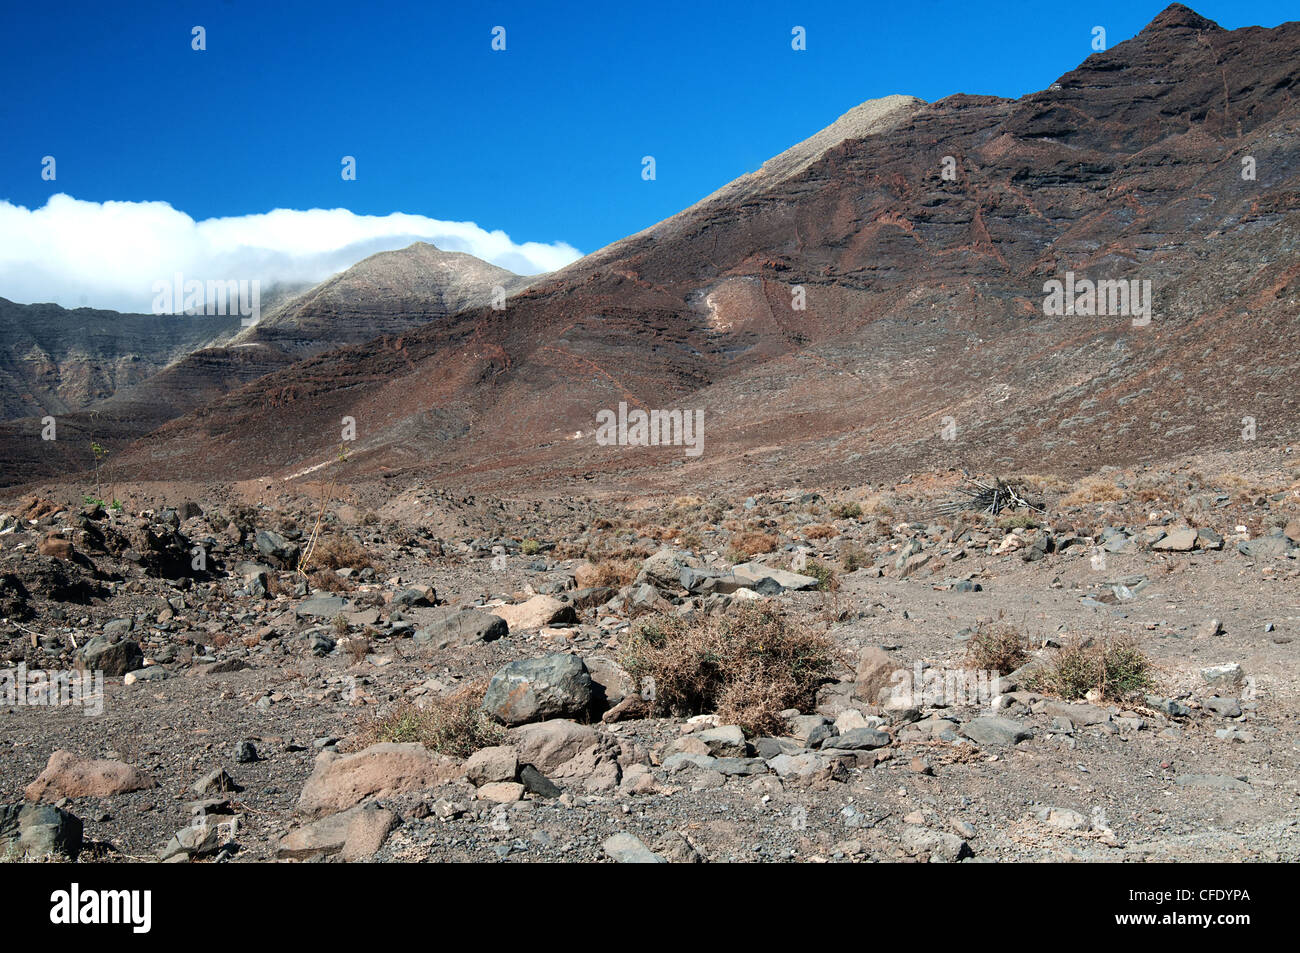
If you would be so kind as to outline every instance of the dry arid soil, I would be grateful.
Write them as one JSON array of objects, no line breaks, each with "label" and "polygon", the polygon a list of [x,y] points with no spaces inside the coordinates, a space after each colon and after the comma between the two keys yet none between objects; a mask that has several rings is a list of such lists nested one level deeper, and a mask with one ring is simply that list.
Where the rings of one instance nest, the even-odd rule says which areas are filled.
[{"label": "dry arid soil", "polygon": [[[50,804],[83,824],[82,860],[331,860],[1006,861],[1297,860],[1297,631],[1300,626],[1300,458],[1287,447],[1201,457],[1065,481],[1037,474],[1017,478],[1036,510],[937,515],[940,502],[960,498],[961,474],[933,474],[886,486],[767,487],[730,499],[487,499],[421,486],[334,486],[133,484],[114,488],[124,510],[105,510],[56,485],[8,502],[0,535],[6,665],[46,670],[103,668],[102,712],[16,703],[0,709],[0,804]],[[681,619],[679,638],[694,638],[715,619],[748,620],[747,652],[773,651],[778,638],[824,639],[825,659],[796,703],[780,684],[692,712],[634,678],[637,633]],[[990,633],[1014,633],[1026,652],[989,698],[933,689],[899,700],[897,673],[950,672],[984,664],[977,648]],[[1144,681],[1071,694],[1058,677],[1085,648],[1114,645],[1150,662]],[[294,571],[323,509],[315,567]],[[740,665],[699,636],[698,658]]]}]

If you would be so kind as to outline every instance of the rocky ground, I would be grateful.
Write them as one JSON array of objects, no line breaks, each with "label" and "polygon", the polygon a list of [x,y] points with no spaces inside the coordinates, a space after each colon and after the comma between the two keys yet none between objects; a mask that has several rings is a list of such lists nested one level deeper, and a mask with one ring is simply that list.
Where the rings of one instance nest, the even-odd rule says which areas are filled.
[{"label": "rocky ground", "polygon": [[[102,671],[102,704],[48,706],[12,694],[0,703],[0,852],[102,860],[709,861],[1297,860],[1299,849],[1296,637],[1300,622],[1300,459],[1285,449],[1098,474],[1077,483],[1030,475],[1018,479],[1043,510],[939,515],[938,503],[959,497],[960,474],[932,474],[887,487],[769,490],[733,499],[486,500],[428,487],[357,486],[332,491],[306,577],[295,571],[321,512],[321,494],[256,485],[119,487],[121,511],[59,486],[7,502],[0,520],[0,641],[4,671]],[[632,633],[648,619],[740,618],[759,607],[777,611],[793,630],[828,637],[830,657],[810,697],[759,724],[737,726],[711,712],[672,711],[627,670]],[[1061,697],[1035,672],[1056,671],[1063,647],[1127,637],[1151,663],[1148,684],[1124,696]],[[905,673],[953,674],[972,662],[971,640],[994,627],[1018,632],[1031,651],[987,699],[880,692]]]}]

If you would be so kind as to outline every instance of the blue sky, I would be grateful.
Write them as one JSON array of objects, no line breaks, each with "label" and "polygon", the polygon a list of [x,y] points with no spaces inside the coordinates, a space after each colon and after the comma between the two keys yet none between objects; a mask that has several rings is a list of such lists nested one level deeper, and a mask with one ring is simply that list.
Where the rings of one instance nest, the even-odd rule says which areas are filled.
[{"label": "blue sky", "polygon": [[[932,100],[958,92],[1019,96],[1045,87],[1089,55],[1093,25],[1105,26],[1110,46],[1134,35],[1167,4],[1159,1],[1074,4],[853,3],[415,3],[305,2],[101,3],[10,4],[6,11],[0,149],[0,200],[36,209],[58,192],[86,201],[163,201],[197,219],[263,213],[273,209],[345,208],[365,216],[402,212],[505,230],[513,241],[564,242],[585,253],[665,218],[824,126],[862,100],[900,92]],[[1223,26],[1266,25],[1300,18],[1300,3],[1217,1],[1191,5]],[[357,181],[342,181],[339,162],[344,154],[357,157]],[[45,154],[57,157],[57,181],[42,181],[39,164]],[[657,180],[642,181],[641,157],[656,156]],[[807,29],[807,51],[791,51],[791,28]],[[491,51],[491,29],[506,27],[506,52]],[[207,51],[191,50],[192,26],[205,27]]]}]

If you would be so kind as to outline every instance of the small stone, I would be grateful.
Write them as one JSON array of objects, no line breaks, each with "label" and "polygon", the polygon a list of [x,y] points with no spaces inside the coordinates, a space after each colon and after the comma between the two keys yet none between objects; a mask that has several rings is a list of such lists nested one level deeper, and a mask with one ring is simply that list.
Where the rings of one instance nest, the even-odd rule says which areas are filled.
[{"label": "small stone", "polygon": [[521,800],[525,793],[525,786],[517,782],[490,782],[478,788],[476,796],[482,799],[504,804],[512,803]]},{"label": "small stone", "polygon": [[605,840],[602,845],[605,852],[610,858],[619,863],[666,863],[665,858],[649,850],[639,838],[627,833],[618,833]]},{"label": "small stone", "polygon": [[465,765],[466,778],[476,786],[497,782],[514,782],[519,772],[519,765],[516,750],[510,746],[495,746],[481,749],[470,756]]},{"label": "small stone", "polygon": [[254,744],[251,741],[245,740],[239,743],[236,748],[234,754],[234,759],[236,763],[253,763],[259,760],[259,754]]}]

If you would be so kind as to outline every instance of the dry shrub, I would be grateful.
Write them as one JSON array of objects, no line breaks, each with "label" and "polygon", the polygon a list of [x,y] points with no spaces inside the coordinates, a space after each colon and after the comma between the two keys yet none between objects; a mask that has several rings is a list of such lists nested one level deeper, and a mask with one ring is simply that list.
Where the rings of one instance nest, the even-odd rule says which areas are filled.
[{"label": "dry shrub", "polygon": [[1095,503],[1120,501],[1124,499],[1124,493],[1111,480],[1100,477],[1087,477],[1080,481],[1072,492],[1060,500],[1061,506],[1074,506]]},{"label": "dry shrub", "polygon": [[839,535],[839,531],[832,526],[825,524],[814,524],[805,528],[803,532],[804,537],[809,540],[818,539],[826,539],[835,537]]},{"label": "dry shrub", "polygon": [[869,554],[857,547],[850,545],[841,550],[840,559],[845,572],[850,573],[872,564],[872,560]]},{"label": "dry shrub", "polygon": [[1055,656],[1046,666],[1030,675],[1027,686],[1030,690],[1057,695],[1066,699],[1084,698],[1089,691],[1095,691],[1100,700],[1121,702],[1150,688],[1152,663],[1130,636],[1112,636],[1095,639],[1074,639],[1055,652]]},{"label": "dry shrub", "polygon": [[1071,488],[1070,482],[1056,474],[1045,474],[1030,473],[1026,474],[1018,474],[1007,479],[1012,483],[1034,488],[1040,493],[1052,492],[1062,493]]},{"label": "dry shrub", "polygon": [[584,583],[591,587],[601,587],[620,588],[631,583],[639,572],[640,563],[628,560],[609,560],[593,563],[591,569],[584,574]]},{"label": "dry shrub", "polygon": [[371,641],[368,634],[363,634],[350,638],[345,644],[346,650],[354,665],[361,663],[372,650]]},{"label": "dry shrub", "polygon": [[777,548],[778,540],[774,534],[755,531],[743,531],[731,535],[730,546],[732,551],[750,557],[760,554],[772,552]]},{"label": "dry shrub", "polygon": [[465,757],[482,748],[499,744],[505,736],[504,729],[492,722],[479,706],[487,687],[487,681],[478,681],[449,694],[429,700],[424,708],[406,700],[389,713],[376,718],[364,727],[352,747],[356,751],[378,742],[419,743],[431,750],[456,757]]},{"label": "dry shrub", "polygon": [[818,580],[817,590],[824,592],[835,591],[839,589],[840,583],[838,576],[832,567],[818,560],[807,560],[801,569],[791,565],[791,570]]},{"label": "dry shrub", "polygon": [[376,568],[370,554],[363,545],[350,536],[344,535],[332,535],[320,539],[312,553],[310,561],[313,566],[332,570],[343,568],[363,569],[368,568]]},{"label": "dry shrub", "polygon": [[331,569],[316,569],[309,573],[308,580],[313,589],[336,593],[346,593],[351,591],[351,587],[346,579],[338,575]]},{"label": "dry shrub", "polygon": [[791,624],[777,603],[766,602],[742,605],[728,612],[715,612],[689,621],[667,615],[657,615],[638,622],[627,636],[621,656],[622,665],[640,683],[653,678],[655,710],[680,716],[714,712],[726,723],[736,724],[752,734],[777,730],[782,724],[779,712],[792,706],[807,710],[819,685],[831,668],[831,645],[826,636]]},{"label": "dry shrub", "polygon": [[704,548],[704,542],[703,538],[699,532],[693,530],[681,533],[677,538],[681,547],[689,551],[698,552]]},{"label": "dry shrub", "polygon": [[1031,647],[1028,639],[1014,626],[1004,623],[980,622],[967,643],[967,653],[964,664],[964,668],[1007,674],[1019,668],[1028,658]]}]

